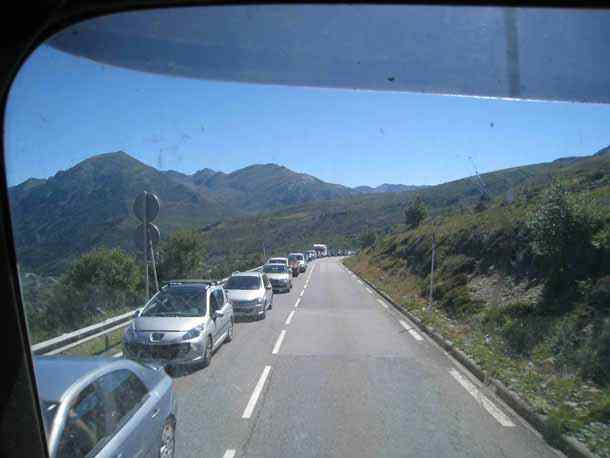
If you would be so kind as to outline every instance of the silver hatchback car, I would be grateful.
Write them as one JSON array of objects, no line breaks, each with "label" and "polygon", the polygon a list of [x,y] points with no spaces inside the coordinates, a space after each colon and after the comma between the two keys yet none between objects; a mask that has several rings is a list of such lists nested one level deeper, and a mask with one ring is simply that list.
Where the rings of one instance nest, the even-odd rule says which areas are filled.
[{"label": "silver hatchback car", "polygon": [[169,458],[174,456],[177,406],[172,380],[163,370],[144,366],[126,359],[58,356],[34,358],[34,368],[38,381],[38,389],[50,458],[101,457],[122,457],[151,456]]},{"label": "silver hatchback car", "polygon": [[190,280],[170,282],[151,298],[126,330],[123,339],[123,350],[126,357],[141,361],[151,361],[174,366],[200,363],[204,366],[209,365],[214,351],[224,342],[230,342],[234,335],[234,322],[233,309],[222,287],[211,282]]},{"label": "silver hatchback car", "polygon": [[235,311],[236,316],[241,317],[247,317],[259,319],[265,319],[267,310],[272,308],[273,300],[273,291],[271,283],[266,274],[258,272],[243,272],[232,274],[225,286],[226,291]]}]

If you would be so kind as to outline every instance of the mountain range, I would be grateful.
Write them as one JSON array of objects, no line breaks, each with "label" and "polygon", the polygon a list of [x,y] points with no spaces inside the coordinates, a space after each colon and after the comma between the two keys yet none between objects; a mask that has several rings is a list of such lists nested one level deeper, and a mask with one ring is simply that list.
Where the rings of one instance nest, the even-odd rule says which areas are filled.
[{"label": "mountain range", "polygon": [[504,195],[508,197],[524,187],[542,185],[562,174],[610,174],[610,148],[605,148],[592,156],[568,157],[549,162],[506,169],[431,186],[382,185],[376,188],[364,186],[353,188],[325,182],[313,176],[296,172],[275,164],[257,164],[227,174],[206,168],[190,175],[174,171],[160,171],[139,161],[122,151],[94,156],[47,179],[30,179],[9,189],[13,229],[19,262],[24,271],[48,275],[60,274],[74,257],[99,246],[119,246],[131,252],[135,251],[134,230],[138,223],[131,210],[134,198],[144,190],[155,192],[163,204],[155,223],[159,226],[163,237],[178,228],[196,228],[206,233],[209,244],[209,262],[213,263],[229,256],[244,256],[264,249],[276,253],[308,247],[315,242],[325,242],[333,245],[354,246],[363,232],[385,230],[403,221],[404,207],[415,194],[422,197],[432,215],[474,205],[484,194],[493,199]]},{"label": "mountain range", "polygon": [[313,176],[296,172],[276,164],[255,164],[227,174],[207,168],[190,175],[175,171],[160,171],[141,162],[124,152],[120,151],[93,156],[47,179],[29,179],[18,185],[9,188],[14,231],[20,262],[29,270],[59,273],[71,258],[96,246],[120,246],[129,250],[134,249],[132,233],[137,223],[131,212],[132,201],[144,190],[155,192],[162,202],[162,209],[156,222],[164,235],[180,227],[204,227],[233,217],[244,216],[283,209],[312,202],[328,201],[360,195],[418,188],[411,186],[385,184],[376,188],[365,186],[354,188],[325,182]]}]

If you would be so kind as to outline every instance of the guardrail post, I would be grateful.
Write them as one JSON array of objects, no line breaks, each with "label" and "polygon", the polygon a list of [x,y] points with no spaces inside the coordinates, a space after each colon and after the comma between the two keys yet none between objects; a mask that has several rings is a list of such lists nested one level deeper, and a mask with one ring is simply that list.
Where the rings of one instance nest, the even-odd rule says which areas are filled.
[{"label": "guardrail post", "polygon": [[109,347],[109,339],[108,334],[105,334],[104,337],[105,347],[105,351],[108,351]]}]

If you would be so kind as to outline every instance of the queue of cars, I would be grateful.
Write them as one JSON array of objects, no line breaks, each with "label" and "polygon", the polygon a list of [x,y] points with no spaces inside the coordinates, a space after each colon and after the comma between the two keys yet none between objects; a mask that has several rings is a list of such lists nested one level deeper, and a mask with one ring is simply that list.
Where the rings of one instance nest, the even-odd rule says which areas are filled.
[{"label": "queue of cars", "polygon": [[260,271],[234,272],[225,283],[209,280],[172,280],[164,286],[138,311],[124,333],[122,345],[124,358],[93,358],[58,356],[35,357],[34,366],[38,379],[53,381],[39,386],[44,425],[51,458],[67,458],[87,456],[154,456],[169,458],[174,456],[178,408],[172,382],[164,368],[208,366],[215,350],[233,340],[235,319],[242,317],[262,320],[273,306],[274,292],[289,292],[292,288],[292,279],[307,270],[307,264],[318,256],[315,250],[291,254],[286,257],[270,258]]}]

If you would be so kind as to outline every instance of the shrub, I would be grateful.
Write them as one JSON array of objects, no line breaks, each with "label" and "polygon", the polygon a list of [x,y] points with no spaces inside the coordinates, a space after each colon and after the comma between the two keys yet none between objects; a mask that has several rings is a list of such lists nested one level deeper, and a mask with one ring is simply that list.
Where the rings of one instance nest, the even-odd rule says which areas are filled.
[{"label": "shrub", "polygon": [[414,229],[418,227],[423,221],[427,216],[427,209],[421,197],[422,196],[417,195],[409,204],[405,210],[405,223],[408,229]]},{"label": "shrub", "polygon": [[595,381],[601,384],[607,384],[610,380],[610,319],[606,319],[599,325],[592,339],[591,345],[590,360],[584,362],[583,369],[586,375],[590,377]]},{"label": "shrub", "polygon": [[595,285],[592,287],[589,298],[589,302],[592,306],[601,311],[610,311],[610,276],[604,276],[596,281]]},{"label": "shrub", "polygon": [[473,272],[475,268],[476,264],[475,259],[462,255],[453,255],[455,256],[450,256],[445,259],[442,264],[441,269],[444,273],[449,274],[468,274]]},{"label": "shrub", "polygon": [[374,232],[370,231],[361,235],[360,239],[359,237],[359,242],[362,249],[365,249],[370,247],[374,245],[376,240],[376,236]]},{"label": "shrub", "polygon": [[200,277],[204,277],[204,257],[206,252],[205,239],[201,233],[195,230],[182,229],[174,232],[170,235],[168,239],[163,241],[160,246],[159,251],[160,262],[158,267],[159,277],[165,281],[179,278]]},{"label": "shrub", "polygon": [[592,241],[593,235],[599,227],[600,220],[590,204],[590,199],[583,195],[574,194],[561,182],[554,182],[542,195],[539,204],[529,215],[527,222],[527,226],[530,232],[533,251],[542,258],[549,277],[548,286],[552,289],[565,289],[571,286],[573,281],[586,275],[589,271],[593,248]]}]

